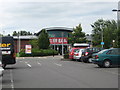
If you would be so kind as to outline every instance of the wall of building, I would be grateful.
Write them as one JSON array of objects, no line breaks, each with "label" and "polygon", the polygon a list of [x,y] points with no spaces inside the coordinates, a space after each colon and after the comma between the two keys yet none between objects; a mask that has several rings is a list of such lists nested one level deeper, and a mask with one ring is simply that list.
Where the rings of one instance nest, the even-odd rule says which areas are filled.
[{"label": "wall of building", "polygon": [[[20,47],[21,49],[25,49],[25,45],[31,44],[28,42],[31,40],[27,39],[23,39],[21,40],[20,41]],[[16,39],[14,39],[14,47],[16,54],[18,52],[18,48],[19,44],[18,45],[19,41]]]}]

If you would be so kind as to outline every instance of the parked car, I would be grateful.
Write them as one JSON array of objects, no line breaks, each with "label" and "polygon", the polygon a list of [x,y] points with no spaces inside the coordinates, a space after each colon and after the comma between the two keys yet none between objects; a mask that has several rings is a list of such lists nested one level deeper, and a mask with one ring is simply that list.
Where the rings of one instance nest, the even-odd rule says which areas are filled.
[{"label": "parked car", "polygon": [[3,72],[4,68],[3,70],[1,59],[0,62],[0,78],[3,74]]},{"label": "parked car", "polygon": [[78,49],[74,54],[73,60],[74,59],[78,60],[76,61],[81,61],[82,51],[83,53],[85,49]]},{"label": "parked car", "polygon": [[91,57],[92,59],[92,54],[96,53],[104,49],[102,48],[94,47],[92,48],[87,48],[83,51],[85,52],[82,52],[81,61],[85,62],[86,63],[91,63],[92,62]]},{"label": "parked car", "polygon": [[81,48],[72,48],[69,53],[69,59],[73,59],[74,52],[75,52],[79,49]]},{"label": "parked car", "polygon": [[107,49],[103,50],[98,53],[94,54],[93,54],[92,58],[93,56],[92,61],[93,63],[98,65],[100,67],[111,67],[113,65],[120,65],[120,48],[114,48],[110,49]]}]

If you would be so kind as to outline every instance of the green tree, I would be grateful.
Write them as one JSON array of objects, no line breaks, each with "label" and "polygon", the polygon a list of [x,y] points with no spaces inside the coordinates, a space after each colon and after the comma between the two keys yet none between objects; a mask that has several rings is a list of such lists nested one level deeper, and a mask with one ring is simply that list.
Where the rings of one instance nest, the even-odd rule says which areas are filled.
[{"label": "green tree", "polygon": [[72,36],[68,38],[68,40],[70,44],[79,43],[85,43],[86,41],[85,34],[86,33],[82,32],[82,28],[80,23],[79,25],[74,28],[73,29],[73,34],[72,32],[70,36]]},{"label": "green tree", "polygon": [[4,35],[0,34],[0,37]]},{"label": "green tree", "polygon": [[[102,42],[102,32],[103,34],[103,40],[105,44],[104,43],[104,48],[108,48],[113,47],[113,40],[115,40],[116,42],[117,37],[117,23],[113,20],[107,20],[99,19],[92,25],[91,25],[93,29],[92,31],[93,43],[95,46],[98,45],[100,45],[100,42]],[[115,43],[114,47],[116,47],[116,43]]]},{"label": "green tree", "polygon": [[43,28],[38,38],[38,45],[39,49],[48,49],[50,44],[50,43],[47,31],[44,29]]},{"label": "green tree", "polygon": [[30,40],[30,42],[29,42],[32,46],[32,48],[37,48],[38,50],[38,39],[32,39],[34,40]]},{"label": "green tree", "polygon": [[12,35],[15,36],[19,35],[18,34],[15,30]]},{"label": "green tree", "polygon": [[31,33],[28,31],[29,32],[25,31],[22,31],[18,32],[14,31],[13,34],[13,36],[18,36],[20,33],[20,36],[31,35],[33,34]]},{"label": "green tree", "polygon": [[118,31],[118,41],[117,39],[118,44],[118,48],[120,48],[120,28]]}]

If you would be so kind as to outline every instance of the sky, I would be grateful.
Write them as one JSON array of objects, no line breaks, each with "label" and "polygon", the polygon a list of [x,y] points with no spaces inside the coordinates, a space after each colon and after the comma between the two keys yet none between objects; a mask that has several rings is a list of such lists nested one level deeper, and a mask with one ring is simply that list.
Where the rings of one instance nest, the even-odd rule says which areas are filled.
[{"label": "sky", "polygon": [[92,24],[99,19],[110,20],[115,20],[117,19],[117,15],[116,12],[112,12],[113,9],[117,9],[118,7],[118,1],[120,0],[0,0],[0,33],[5,35],[14,33],[12,32],[15,31],[19,31],[23,30],[33,32],[31,33],[36,33],[40,31],[40,30],[44,28],[55,27],[66,27],[71,28],[75,27],[79,24],[83,25],[82,26],[82,31],[88,34],[92,33],[92,29],[91,24]]}]

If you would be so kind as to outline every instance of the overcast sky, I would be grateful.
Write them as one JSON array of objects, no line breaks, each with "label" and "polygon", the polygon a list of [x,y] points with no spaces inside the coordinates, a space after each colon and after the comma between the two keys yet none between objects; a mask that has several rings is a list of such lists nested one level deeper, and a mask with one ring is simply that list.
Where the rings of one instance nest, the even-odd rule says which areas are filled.
[{"label": "overcast sky", "polygon": [[65,27],[72,28],[80,24],[82,25],[83,32],[88,33],[90,34],[92,30],[91,25],[92,24],[97,20],[99,19],[110,20],[115,19],[116,21],[116,13],[111,11],[113,10],[111,9],[117,9],[118,7],[118,2],[119,0],[78,0],[1,0],[0,3],[0,33],[3,33],[3,30],[5,35],[10,34],[14,31],[24,30],[29,31],[33,33],[37,32],[44,28],[55,27]]}]

